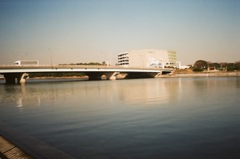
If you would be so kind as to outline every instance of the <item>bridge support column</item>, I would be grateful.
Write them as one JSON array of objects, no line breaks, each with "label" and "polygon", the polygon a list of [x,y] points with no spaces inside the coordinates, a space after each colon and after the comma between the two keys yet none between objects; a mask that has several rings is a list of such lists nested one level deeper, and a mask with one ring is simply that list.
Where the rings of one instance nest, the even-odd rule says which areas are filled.
[{"label": "bridge support column", "polygon": [[25,83],[27,78],[28,78],[28,74],[26,73],[6,73],[8,74],[4,74],[4,76],[6,84],[14,84],[19,83],[17,84]]},{"label": "bridge support column", "polygon": [[116,80],[116,76],[121,73],[117,72],[107,72],[109,73],[104,73],[105,77],[106,75],[107,80]]},{"label": "bridge support column", "polygon": [[154,74],[154,78],[156,78],[160,76],[161,74],[162,76],[162,72],[161,72]]}]

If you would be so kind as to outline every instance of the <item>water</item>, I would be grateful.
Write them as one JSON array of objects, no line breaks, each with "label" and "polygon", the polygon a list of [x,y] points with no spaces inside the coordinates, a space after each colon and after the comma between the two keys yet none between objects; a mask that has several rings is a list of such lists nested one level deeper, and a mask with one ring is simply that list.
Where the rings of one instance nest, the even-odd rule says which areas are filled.
[{"label": "water", "polygon": [[23,85],[8,85],[0,84],[0,121],[18,129],[76,158],[106,158],[117,159],[174,158],[240,158],[240,151],[240,77],[232,77],[230,78],[170,78],[104,81],[75,81],[69,82],[49,81],[41,82],[31,81]]}]

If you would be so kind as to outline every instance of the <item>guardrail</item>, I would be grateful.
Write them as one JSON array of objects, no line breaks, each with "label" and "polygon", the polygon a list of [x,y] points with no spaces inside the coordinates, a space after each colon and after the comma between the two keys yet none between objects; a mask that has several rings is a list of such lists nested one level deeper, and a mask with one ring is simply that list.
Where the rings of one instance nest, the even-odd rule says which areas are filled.
[{"label": "guardrail", "polygon": [[124,69],[128,70],[128,69],[145,70],[161,70],[165,69],[170,70],[174,70],[170,68],[163,68],[147,67],[148,68],[144,67],[130,67],[116,66],[112,66],[96,65],[47,65],[31,66],[24,66],[8,65],[0,65],[0,69],[33,69],[38,68],[42,69],[46,68],[47,69],[52,68],[56,69],[54,68],[76,68],[74,69],[81,68],[96,68],[119,69]]}]

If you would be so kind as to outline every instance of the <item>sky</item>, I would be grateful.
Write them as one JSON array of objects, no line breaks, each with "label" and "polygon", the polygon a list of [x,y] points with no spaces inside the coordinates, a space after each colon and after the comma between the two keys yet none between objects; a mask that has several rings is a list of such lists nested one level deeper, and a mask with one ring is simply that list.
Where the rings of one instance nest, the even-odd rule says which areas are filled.
[{"label": "sky", "polygon": [[199,59],[214,62],[233,62],[240,61],[240,0],[70,0],[43,0],[39,1],[35,0],[0,0],[0,65],[5,65],[12,64],[17,60],[39,60],[41,64],[56,64],[86,62],[97,62],[108,61],[114,64],[117,62],[117,54],[127,51],[138,49],[146,49],[175,50],[177,54],[177,60],[186,65],[192,64]]}]

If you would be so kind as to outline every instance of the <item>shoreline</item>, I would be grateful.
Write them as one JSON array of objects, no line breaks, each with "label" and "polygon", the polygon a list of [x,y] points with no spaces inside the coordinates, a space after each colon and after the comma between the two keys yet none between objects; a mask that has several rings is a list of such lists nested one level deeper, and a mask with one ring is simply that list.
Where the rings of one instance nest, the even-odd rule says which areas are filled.
[{"label": "shoreline", "polygon": [[27,133],[15,128],[8,124],[0,121],[0,133],[1,131],[0,138],[0,159],[15,159],[19,158],[26,159],[42,159],[42,158],[46,159],[59,158],[69,159],[73,159],[75,158],[62,151],[28,134]]},{"label": "shoreline", "polygon": [[88,77],[86,76],[67,76],[59,77],[55,77],[51,76],[53,77],[33,77],[28,79],[34,80],[49,79],[88,79]]},{"label": "shoreline", "polygon": [[176,73],[165,75],[161,75],[158,77],[167,78],[180,78],[195,77],[240,77],[240,72],[205,72],[201,73]]},{"label": "shoreline", "polygon": [[[162,75],[157,76],[156,78],[195,78],[212,77],[240,77],[240,72],[204,72],[202,73],[177,73]],[[31,80],[49,80],[60,79],[79,80],[88,80],[88,77],[86,76],[70,76],[66,77],[40,77],[28,78]],[[116,80],[124,79],[123,77],[119,76]],[[103,79],[105,79],[104,77]]]}]

